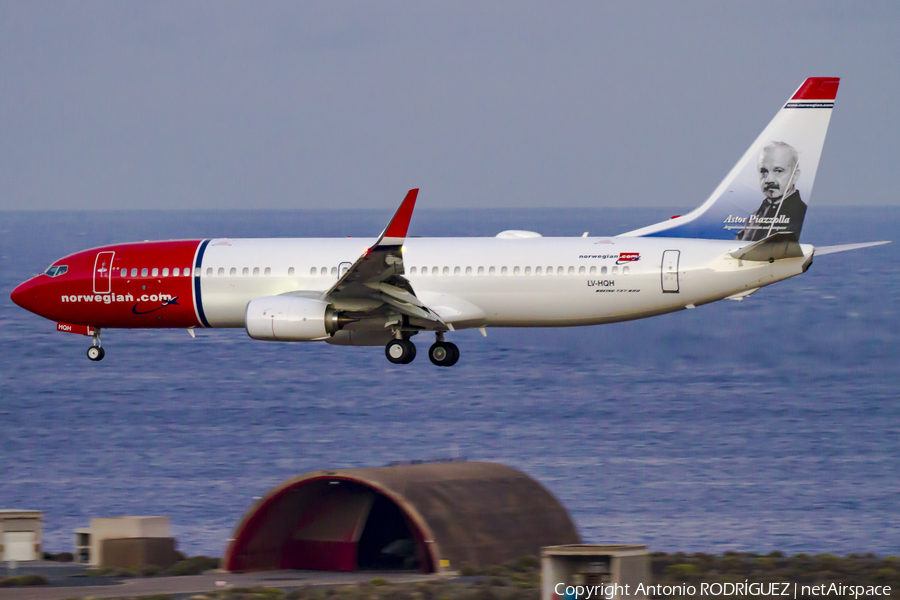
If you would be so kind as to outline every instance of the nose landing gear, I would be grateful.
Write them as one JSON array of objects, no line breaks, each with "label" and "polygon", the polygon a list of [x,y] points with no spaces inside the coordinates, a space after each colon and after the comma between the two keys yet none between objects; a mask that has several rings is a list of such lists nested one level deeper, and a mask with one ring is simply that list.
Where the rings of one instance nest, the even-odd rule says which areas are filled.
[{"label": "nose landing gear", "polygon": [[92,361],[99,361],[103,359],[105,355],[105,350],[101,347],[100,336],[100,328],[95,328],[93,334],[93,341],[92,346],[88,348],[87,353],[88,358]]}]

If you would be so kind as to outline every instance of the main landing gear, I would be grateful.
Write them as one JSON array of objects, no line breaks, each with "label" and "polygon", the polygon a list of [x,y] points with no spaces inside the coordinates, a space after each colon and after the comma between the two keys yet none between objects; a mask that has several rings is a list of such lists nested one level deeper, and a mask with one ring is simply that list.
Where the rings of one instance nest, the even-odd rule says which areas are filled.
[{"label": "main landing gear", "polygon": [[437,366],[448,367],[455,365],[458,361],[460,356],[460,352],[457,346],[450,342],[445,342],[443,332],[436,332],[436,340],[429,350],[429,358],[433,364]]},{"label": "main landing gear", "polygon": [[93,335],[93,341],[92,346],[88,348],[87,353],[88,358],[92,361],[99,361],[103,359],[105,355],[105,350],[101,347],[100,336],[100,328],[95,328]]},{"label": "main landing gear", "polygon": [[[429,348],[428,355],[430,360],[435,366],[448,367],[455,365],[459,361],[460,351],[456,345],[443,339],[443,332],[436,332],[437,341]],[[386,345],[385,352],[387,359],[394,364],[408,364],[416,358],[416,346],[407,339],[393,339]]]},{"label": "main landing gear", "polygon": [[393,339],[385,346],[385,353],[388,360],[395,364],[408,364],[414,360],[417,352],[414,344],[408,340],[404,339]]}]

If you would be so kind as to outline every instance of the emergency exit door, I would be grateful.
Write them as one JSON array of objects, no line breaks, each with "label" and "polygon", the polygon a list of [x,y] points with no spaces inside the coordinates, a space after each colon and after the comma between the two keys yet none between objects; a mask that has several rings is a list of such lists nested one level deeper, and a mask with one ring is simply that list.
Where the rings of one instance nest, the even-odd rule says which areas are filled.
[{"label": "emergency exit door", "polygon": [[112,267],[114,252],[110,251],[104,251],[97,254],[95,261],[93,277],[93,290],[95,294],[107,294],[111,292],[111,285]]},{"label": "emergency exit door", "polygon": [[662,263],[662,270],[661,277],[662,291],[665,293],[679,293],[679,278],[678,274],[680,255],[680,251],[676,250],[667,250],[663,252]]}]

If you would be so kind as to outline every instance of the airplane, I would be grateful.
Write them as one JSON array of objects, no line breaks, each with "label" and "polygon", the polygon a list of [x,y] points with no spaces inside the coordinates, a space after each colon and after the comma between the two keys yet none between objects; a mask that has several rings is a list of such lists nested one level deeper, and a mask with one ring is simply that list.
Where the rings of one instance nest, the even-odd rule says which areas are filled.
[{"label": "airplane", "polygon": [[819,247],[798,242],[839,83],[839,78],[807,78],[704,203],[686,215],[614,236],[544,237],[535,232],[510,230],[491,238],[415,238],[407,235],[419,189],[410,190],[383,232],[375,239],[210,239],[116,244],[77,252],[53,262],[47,270],[16,287],[10,296],[17,305],[57,323],[57,330],[93,337],[87,352],[90,361],[103,360],[100,332],[108,328],[187,328],[244,328],[252,339],[288,342],[322,341],[336,345],[383,346],[389,362],[408,365],[417,356],[412,337],[429,331],[436,337],[427,354],[434,365],[448,367],[458,363],[460,351],[446,336],[461,329],[500,327],[563,327],[597,325],[650,317],[693,308],[723,299],[742,300],[763,287],[808,271],[815,256],[890,243],[886,241]]}]

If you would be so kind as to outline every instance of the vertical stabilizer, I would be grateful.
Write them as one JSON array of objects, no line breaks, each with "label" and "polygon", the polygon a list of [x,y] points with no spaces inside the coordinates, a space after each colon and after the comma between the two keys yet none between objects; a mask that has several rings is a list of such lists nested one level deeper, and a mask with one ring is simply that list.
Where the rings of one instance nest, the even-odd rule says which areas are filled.
[{"label": "vertical stabilizer", "polygon": [[705,202],[689,214],[623,234],[629,236],[679,237],[711,239],[735,239],[745,241],[757,241],[777,233],[792,233],[799,237],[816,173],[839,83],[839,78],[808,78],[793,95]]}]

